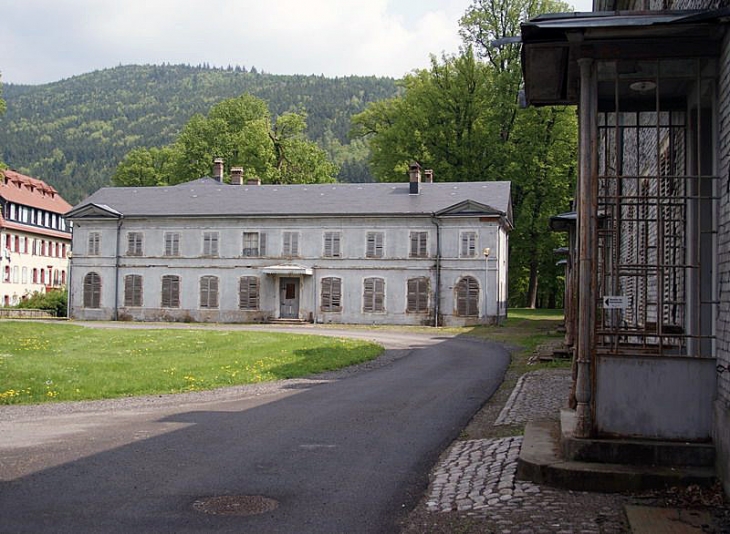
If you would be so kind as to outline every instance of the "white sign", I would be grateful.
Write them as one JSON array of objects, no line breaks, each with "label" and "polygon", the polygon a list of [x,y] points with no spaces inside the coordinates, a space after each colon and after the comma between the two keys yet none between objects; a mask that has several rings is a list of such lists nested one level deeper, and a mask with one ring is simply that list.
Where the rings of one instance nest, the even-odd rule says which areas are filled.
[{"label": "white sign", "polygon": [[629,307],[629,298],[626,296],[603,296],[603,309],[625,309]]}]

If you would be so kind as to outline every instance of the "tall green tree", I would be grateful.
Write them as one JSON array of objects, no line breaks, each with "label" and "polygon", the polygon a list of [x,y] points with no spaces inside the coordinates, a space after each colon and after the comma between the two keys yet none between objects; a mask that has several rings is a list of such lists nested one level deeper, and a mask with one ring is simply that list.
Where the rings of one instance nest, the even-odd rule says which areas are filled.
[{"label": "tall green tree", "polygon": [[488,69],[477,61],[470,48],[462,54],[456,57],[432,58],[430,69],[418,71],[406,76],[400,84],[404,92],[400,96],[370,104],[364,111],[353,117],[353,136],[369,139],[371,152],[371,170],[379,181],[400,181],[414,159],[425,167],[432,169],[440,181],[463,181],[487,179],[493,162],[489,142],[492,126],[488,119],[491,101]]},{"label": "tall green tree", "polygon": [[574,108],[558,107],[520,109],[519,91],[523,84],[520,45],[513,38],[520,35],[520,24],[540,14],[551,12],[566,12],[572,10],[568,4],[553,0],[474,0],[460,22],[462,38],[467,46],[473,47],[477,55],[490,66],[494,96],[492,113],[501,133],[496,141],[500,147],[502,175],[512,181],[515,229],[511,238],[510,271],[510,292],[513,304],[531,307],[554,304],[562,289],[561,268],[557,267],[553,249],[564,243],[564,236],[551,233],[548,228],[549,216],[569,209],[577,165],[577,125]]},{"label": "tall green tree", "polygon": [[402,81],[400,95],[388,100],[373,103],[353,118],[354,134],[370,141],[372,173],[381,181],[402,180],[409,163],[414,160],[434,170],[436,181],[509,180],[512,184],[515,230],[511,236],[510,279],[511,305],[530,306],[559,304],[563,284],[553,249],[563,244],[564,236],[551,233],[548,227],[549,216],[568,209],[576,168],[577,126],[574,109],[561,107],[521,109],[519,96],[522,80],[519,43],[510,38],[520,36],[520,23],[542,12],[568,9],[567,5],[549,0],[474,0],[461,21],[461,33],[465,45],[462,53],[454,57],[433,58],[430,69],[413,72]]},{"label": "tall green tree", "polygon": [[174,172],[174,166],[178,154],[173,146],[159,148],[136,148],[131,150],[117,168],[113,179],[115,185],[134,186],[142,187],[166,185],[170,183],[170,177]]},{"label": "tall green tree", "polygon": [[325,152],[305,137],[306,115],[287,111],[273,120],[265,102],[247,93],[235,98],[224,100],[213,106],[207,116],[196,114],[190,119],[174,142],[162,148],[136,149],[129,152],[118,166],[113,178],[113,184],[118,186],[175,184],[192,180],[210,174],[213,159],[220,156],[225,160],[227,168],[242,166],[246,175],[260,177],[264,183],[318,183],[334,181],[338,169],[327,157]]}]

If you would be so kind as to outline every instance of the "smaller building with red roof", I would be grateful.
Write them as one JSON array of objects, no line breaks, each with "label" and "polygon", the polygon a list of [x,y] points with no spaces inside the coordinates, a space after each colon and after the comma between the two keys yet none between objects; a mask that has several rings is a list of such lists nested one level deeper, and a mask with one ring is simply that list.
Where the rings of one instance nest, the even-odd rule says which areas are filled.
[{"label": "smaller building with red roof", "polygon": [[69,261],[68,256],[71,244],[71,230],[62,215],[72,208],[54,188],[41,180],[7,169],[0,171],[0,306],[14,305],[36,292],[44,292],[65,287],[67,281]]}]

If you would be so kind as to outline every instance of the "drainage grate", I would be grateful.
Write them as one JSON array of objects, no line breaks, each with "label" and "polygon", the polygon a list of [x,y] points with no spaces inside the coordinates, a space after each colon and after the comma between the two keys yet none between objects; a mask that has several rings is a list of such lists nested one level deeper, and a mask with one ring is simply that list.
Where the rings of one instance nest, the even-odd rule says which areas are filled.
[{"label": "drainage grate", "polygon": [[231,495],[227,496],[206,497],[196,500],[193,504],[193,508],[199,512],[214,515],[221,515],[244,516],[256,515],[275,510],[279,504],[276,500],[257,495]]}]

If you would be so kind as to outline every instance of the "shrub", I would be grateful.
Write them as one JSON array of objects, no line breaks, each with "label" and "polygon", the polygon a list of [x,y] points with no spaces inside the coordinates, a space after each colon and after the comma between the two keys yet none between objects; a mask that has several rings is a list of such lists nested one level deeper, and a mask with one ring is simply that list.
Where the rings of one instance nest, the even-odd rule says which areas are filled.
[{"label": "shrub", "polygon": [[46,293],[35,292],[29,297],[19,303],[16,307],[20,308],[39,309],[51,311],[57,317],[65,317],[67,314],[67,290],[54,290]]}]

